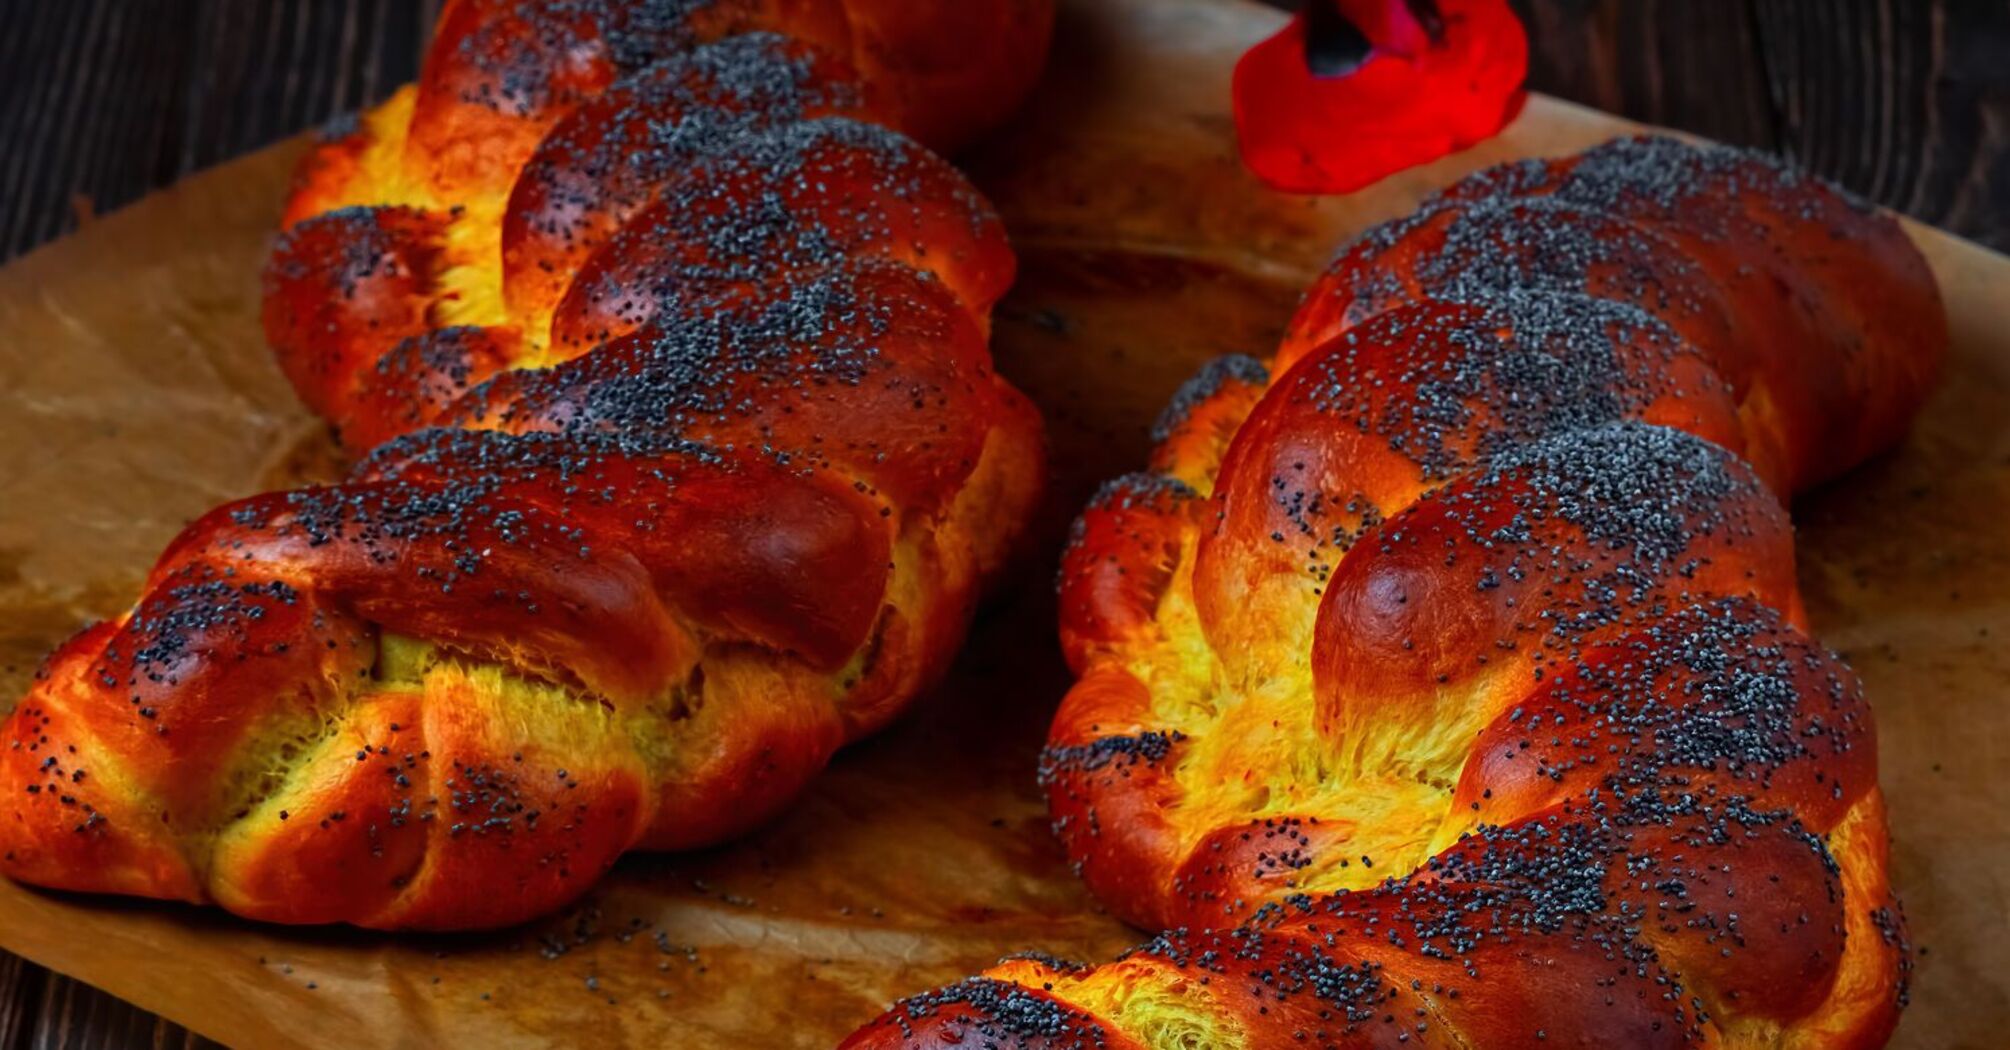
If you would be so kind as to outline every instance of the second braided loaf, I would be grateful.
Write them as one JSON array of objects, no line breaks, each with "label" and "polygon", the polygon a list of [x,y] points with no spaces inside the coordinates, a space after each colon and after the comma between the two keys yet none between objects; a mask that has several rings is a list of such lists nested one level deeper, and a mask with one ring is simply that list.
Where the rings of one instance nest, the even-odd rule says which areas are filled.
[{"label": "second braided loaf", "polygon": [[1784,498],[1895,442],[1925,397],[1949,339],[1933,276],[1893,219],[1757,154],[1640,137],[1479,174],[1345,250],[1306,297],[1274,361],[1228,357],[1205,368],[1161,419],[1151,471],[1112,482],[1085,513],[1062,568],[1062,643],[1079,679],[1055,717],[1042,774],[1059,834],[1092,891],[1119,916],[1168,932],[1117,963],[1089,969],[1029,958],[899,1005],[847,1048],[970,1045],[1029,1048],[1880,1046],[1895,1024],[1911,962],[1889,872],[1872,715],[1850,670],[1806,634]]}]

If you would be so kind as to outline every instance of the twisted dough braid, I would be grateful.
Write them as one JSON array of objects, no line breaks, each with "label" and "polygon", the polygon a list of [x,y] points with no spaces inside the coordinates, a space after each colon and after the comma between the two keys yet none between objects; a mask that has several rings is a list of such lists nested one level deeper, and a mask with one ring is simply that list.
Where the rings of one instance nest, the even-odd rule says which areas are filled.
[{"label": "twisted dough braid", "polygon": [[1883,1044],[1903,1002],[1909,952],[1887,877],[1887,835],[1871,716],[1854,675],[1804,632],[1785,497],[1892,443],[1923,399],[1948,337],[1932,276],[1894,221],[1759,156],[1647,137],[1477,175],[1346,250],[1307,295],[1273,363],[1231,357],[1206,367],[1162,418],[1151,471],[1111,483],[1085,514],[1063,567],[1063,645],[1080,678],[1056,717],[1042,771],[1059,834],[1094,892],[1121,917],[1169,932],[1113,965],[1084,969],[1038,958],[1008,961],[984,977],[902,1003],[846,1047],[1535,1047],[1869,1047]]},{"label": "twisted dough braid", "polygon": [[214,903],[260,920],[438,928],[504,925],[556,908],[585,890],[625,849],[697,847],[743,831],[784,805],[841,744],[881,725],[945,667],[982,583],[997,572],[1035,497],[1043,470],[1037,414],[990,366],[986,320],[1015,266],[997,217],[959,173],[899,129],[945,145],[1002,116],[1036,77],[1052,14],[1044,0],[911,4],[888,0],[460,0],[448,4],[419,82],[321,145],[304,163],[267,276],[266,331],[299,393],[362,459],[344,484],[244,499],[205,515],[169,545],[129,615],[88,629],[54,653],[8,723],[0,756],[0,864],[11,877],[49,886]]}]

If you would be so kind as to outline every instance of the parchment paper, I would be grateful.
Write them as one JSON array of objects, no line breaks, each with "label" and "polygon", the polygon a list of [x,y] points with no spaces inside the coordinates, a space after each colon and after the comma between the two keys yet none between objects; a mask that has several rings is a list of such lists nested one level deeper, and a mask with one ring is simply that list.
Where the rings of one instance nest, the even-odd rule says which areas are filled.
[{"label": "parchment paper", "polygon": [[[1228,0],[1084,0],[1066,5],[1049,82],[1022,122],[969,161],[1012,222],[1026,272],[997,325],[999,364],[1048,410],[1058,479],[1020,586],[987,613],[953,679],[892,732],[847,752],[782,822],[740,844],[696,856],[630,859],[575,913],[502,935],[421,938],[257,927],[199,909],[55,896],[0,883],[0,944],[231,1044],[317,1047],[583,1044],[675,1047],[826,1047],[889,1001],[1028,947],[1098,960],[1138,937],[1093,907],[1049,838],[1031,772],[1042,726],[1067,681],[1052,643],[1052,567],[1062,527],[1096,481],[1142,464],[1147,424],[1176,383],[1207,355],[1269,351],[1299,288],[1345,234],[1409,209],[1426,190],[1497,159],[1578,149],[1625,129],[1614,119],[1540,98],[1498,142],[1347,199],[1305,200],[1269,195],[1238,169],[1227,110],[1227,73],[1240,50],[1275,27],[1277,15]],[[216,168],[0,271],[0,704],[17,697],[40,655],[87,618],[122,610],[162,541],[211,503],[282,482],[333,475],[340,462],[274,370],[256,330],[256,277],[296,145]],[[2010,262],[1936,232],[1919,230],[1952,303],[1957,341],[1953,371],[1908,445],[1802,504],[1802,575],[1821,633],[1864,673],[1876,707],[1898,856],[1898,878],[1923,953],[1900,1047],[2000,1047],[2010,1021],[2010,658],[2010,391]]]}]

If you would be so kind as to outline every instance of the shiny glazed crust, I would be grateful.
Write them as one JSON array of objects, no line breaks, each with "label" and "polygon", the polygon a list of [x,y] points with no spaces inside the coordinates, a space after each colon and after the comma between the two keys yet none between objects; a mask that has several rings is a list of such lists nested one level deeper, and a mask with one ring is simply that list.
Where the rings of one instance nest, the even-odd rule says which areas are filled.
[{"label": "shiny glazed crust", "polygon": [[1949,339],[1935,281],[1894,220],[1758,155],[1645,137],[1481,173],[1347,248],[1306,296],[1275,359],[1227,358],[1207,366],[1165,413],[1150,471],[1112,482],[1084,514],[1062,570],[1062,641],[1079,679],[1055,719],[1042,773],[1059,834],[1093,892],[1119,916],[1166,933],[1116,963],[1087,969],[1040,958],[1008,961],[981,978],[903,1002],[845,1047],[1008,1047],[1879,1047],[1903,1006],[1910,951],[1888,879],[1888,844],[1871,713],[1851,670],[1805,633],[1785,498],[1894,443],[1925,397]]},{"label": "shiny glazed crust", "polygon": [[744,831],[784,806],[840,745],[882,725],[946,667],[981,586],[998,571],[1034,503],[1044,471],[1037,413],[990,365],[988,311],[1012,280],[1014,259],[995,213],[957,171],[914,139],[947,148],[1003,117],[1037,77],[1053,12],[1044,0],[925,4],[868,0],[452,0],[416,84],[325,140],[304,160],[266,276],[265,327],[287,376],[361,461],[343,484],[257,496],[213,510],[172,541],[130,614],[89,628],[52,655],[6,725],[0,758],[0,870],[36,885],[213,903],[258,920],[465,929],[517,923],[573,900],[627,850],[697,847]]}]

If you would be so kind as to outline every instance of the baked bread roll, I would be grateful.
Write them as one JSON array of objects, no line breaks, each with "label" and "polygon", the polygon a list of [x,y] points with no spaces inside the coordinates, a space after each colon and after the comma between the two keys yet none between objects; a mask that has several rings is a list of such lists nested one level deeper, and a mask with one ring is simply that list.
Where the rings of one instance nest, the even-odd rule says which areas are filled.
[{"label": "baked bread roll", "polygon": [[173,540],[129,614],[89,628],[54,653],[7,723],[0,758],[0,871],[36,885],[213,903],[256,920],[465,929],[513,923],[558,908],[587,889],[625,850],[694,848],[744,831],[784,806],[839,746],[882,725],[943,670],[1033,505],[1044,467],[1037,413],[990,365],[987,318],[1015,265],[996,214],[960,174],[919,142],[951,147],[1003,117],[1037,77],[1053,12],[1045,0],[913,4],[892,0],[458,0],[447,5],[418,83],[315,148],[303,164],[266,277],[265,327],[287,376],[361,461],[343,484],[254,497],[214,510]]},{"label": "baked bread roll", "polygon": [[1896,222],[1836,190],[1755,154],[1640,137],[1479,174],[1345,250],[1306,297],[1275,360],[1228,358],[1206,367],[1162,418],[1150,471],[1111,483],[1085,513],[1062,569],[1062,642],[1079,679],[1055,719],[1042,771],[1059,835],[1097,898],[1131,923],[1170,931],[1115,964],[1085,969],[1038,958],[1007,961],[986,976],[902,1003],[846,1047],[1064,1047],[1877,1047],[1896,1023],[1911,961],[1890,881],[1873,718],[1854,674],[1806,633],[1785,499],[1895,442],[1927,393],[1949,337],[1934,279]]}]

